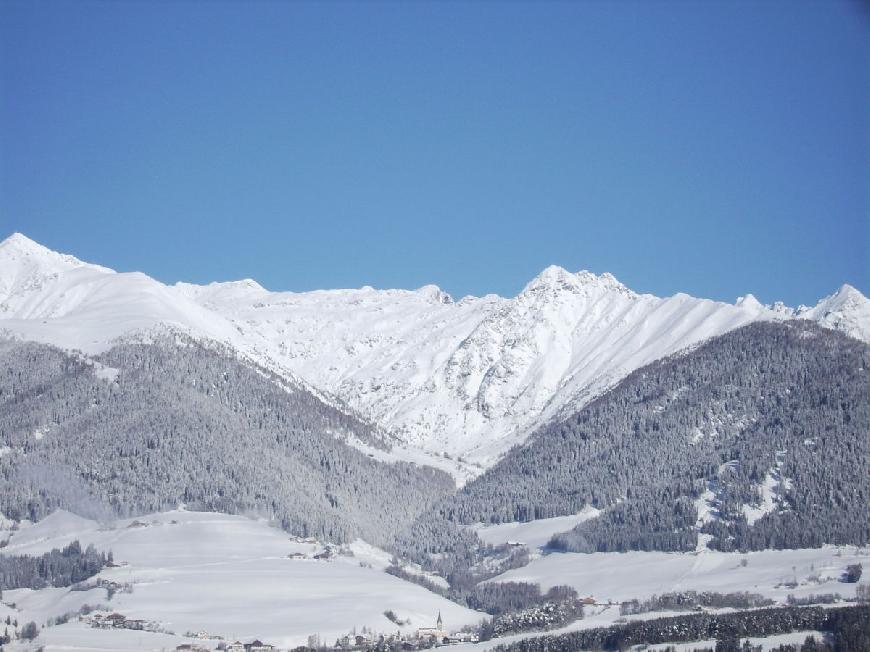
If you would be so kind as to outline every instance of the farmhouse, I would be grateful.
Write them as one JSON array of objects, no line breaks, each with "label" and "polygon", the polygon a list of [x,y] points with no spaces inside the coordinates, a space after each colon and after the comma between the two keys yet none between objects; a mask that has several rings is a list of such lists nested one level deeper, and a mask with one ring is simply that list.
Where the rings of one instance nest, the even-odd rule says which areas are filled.
[{"label": "farmhouse", "polygon": [[116,612],[108,615],[103,619],[103,623],[110,627],[119,628],[123,628],[125,624],[126,620],[125,616],[121,614]]}]

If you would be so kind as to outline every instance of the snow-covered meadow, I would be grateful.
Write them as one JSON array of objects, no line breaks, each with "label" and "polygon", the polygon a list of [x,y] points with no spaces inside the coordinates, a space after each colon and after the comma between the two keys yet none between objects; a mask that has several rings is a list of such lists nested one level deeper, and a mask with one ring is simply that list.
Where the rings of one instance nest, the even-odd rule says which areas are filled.
[{"label": "snow-covered meadow", "polygon": [[[192,640],[186,632],[203,632],[200,644],[216,646],[218,639],[261,639],[284,648],[304,643],[312,633],[327,641],[364,626],[383,633],[401,629],[383,614],[390,609],[404,622],[404,632],[431,625],[440,611],[449,630],[480,621],[485,615],[462,607],[416,585],[382,572],[391,562],[391,555],[360,540],[334,550],[329,561],[312,558],[325,549],[320,543],[291,536],[259,519],[180,509],[105,525],[61,510],[35,524],[25,522],[13,532],[8,521],[0,524],[0,538],[10,539],[2,554],[38,555],[76,540],[113,553],[117,567],[104,569],[97,578],[132,586],[132,593],[117,592],[109,602],[104,587],[77,592],[64,588],[6,590],[0,605],[0,619],[8,614],[22,624],[34,620],[43,630],[35,644],[50,650],[161,650]],[[852,598],[856,586],[839,581],[847,564],[870,564],[870,548],[831,546],[815,549],[725,553],[706,550],[694,553],[543,553],[550,536],[596,515],[592,509],[577,515],[517,524],[476,527],[483,540],[494,544],[512,542],[532,548],[532,563],[497,576],[492,582],[516,581],[540,583],[542,590],[567,583],[584,596],[593,596],[600,606],[588,608],[586,618],[557,631],[612,625],[620,616],[617,602],[675,591],[753,592],[784,603],[788,595],[835,593]],[[95,629],[73,618],[67,624],[43,627],[51,618],[78,611],[86,603],[134,618],[158,622],[167,633]],[[628,618],[649,618],[668,614],[650,613]],[[527,635],[516,635],[498,641],[513,640]],[[496,642],[472,647],[483,650]],[[11,649],[29,649],[21,643]]]},{"label": "snow-covered meadow", "polygon": [[474,528],[480,539],[485,543],[495,545],[512,543],[526,545],[534,556],[546,545],[553,535],[568,531],[583,522],[599,515],[600,511],[588,505],[578,514],[524,522],[511,522],[494,525],[479,525]]},{"label": "snow-covered meadow", "polygon": [[[703,549],[693,553],[630,552],[626,553],[545,553],[545,547],[551,536],[598,515],[596,510],[588,508],[577,514],[522,523],[510,523],[475,527],[476,532],[486,542],[494,545],[508,543],[525,545],[530,549],[532,561],[527,566],[509,571],[489,580],[493,582],[527,582],[540,584],[542,592],[556,585],[568,585],[576,589],[580,595],[593,597],[598,605],[586,608],[584,618],[547,633],[556,634],[612,625],[618,621],[644,619],[680,615],[680,612],[651,612],[622,617],[619,602],[635,599],[642,600],[665,593],[692,590],[724,593],[745,592],[756,593],[785,605],[789,594],[801,599],[811,595],[839,594],[846,598],[854,598],[856,585],[842,582],[841,578],[847,566],[860,563],[866,568],[870,563],[870,547],[830,546],[815,549],[775,550],[741,553],[724,553]],[[767,650],[786,644],[802,643],[809,634],[821,640],[824,634],[817,632],[797,632],[762,638],[750,638],[751,643]],[[539,634],[523,633],[476,644],[456,647],[457,652],[471,650],[480,651]],[[672,644],[679,651],[715,646],[716,640]],[[642,647],[651,650],[664,650],[668,645]]]},{"label": "snow-covered meadow", "polygon": [[792,550],[770,550],[726,553],[704,549],[691,553],[675,553],[634,551],[623,553],[544,553],[544,548],[552,535],[569,529],[599,513],[588,507],[577,515],[538,520],[525,523],[511,523],[477,528],[478,535],[487,543],[495,544],[512,542],[528,546],[532,555],[532,563],[493,578],[493,582],[520,581],[540,584],[542,591],[557,585],[571,585],[581,596],[592,596],[599,602],[618,602],[670,592],[694,590],[725,593],[748,591],[784,603],[789,594],[799,598],[812,594],[839,593],[845,597],[854,597],[855,585],[839,581],[847,565],[856,564],[870,565],[870,547],[840,546]]},{"label": "snow-covered meadow", "polygon": [[578,553],[554,553],[532,560],[528,566],[506,572],[491,581],[518,581],[539,583],[543,591],[555,585],[571,585],[583,596],[592,596],[598,601],[618,602],[670,592],[694,590],[727,593],[742,591],[756,593],[783,603],[789,594],[802,598],[811,594],[839,593],[845,597],[854,597],[856,585],[840,582],[841,577],[847,565],[861,563],[866,567],[870,564],[870,548],[850,546],[827,546],[822,548],[793,550],[768,550],[744,553],[725,553],[713,551],[690,553],[641,552],[584,554]]},{"label": "snow-covered meadow", "polygon": [[[108,527],[60,510],[36,524],[26,524],[13,534],[3,554],[40,554],[78,539],[83,546],[93,543],[101,552],[111,550],[118,567],[103,569],[98,578],[132,585],[132,593],[117,592],[109,603],[102,587],[83,592],[52,588],[35,591],[24,589],[3,591],[3,603],[16,605],[13,617],[21,623],[35,621],[40,627],[50,618],[78,610],[84,604],[103,605],[130,618],[157,621],[176,636],[135,631],[122,632],[93,629],[76,621],[44,629],[37,642],[50,649],[160,649],[183,642],[185,632],[204,632],[213,637],[247,640],[257,638],[285,648],[305,643],[311,633],[331,642],[354,628],[368,627],[378,632],[394,632],[400,628],[383,615],[389,609],[405,622],[404,631],[433,625],[439,612],[451,629],[478,622],[485,615],[464,608],[414,584],[382,572],[391,556],[358,540],[327,560],[314,560],[312,555],[324,549],[319,543],[298,540],[263,521],[237,516],[180,510],[119,521]],[[295,552],[307,558],[289,558]]]}]

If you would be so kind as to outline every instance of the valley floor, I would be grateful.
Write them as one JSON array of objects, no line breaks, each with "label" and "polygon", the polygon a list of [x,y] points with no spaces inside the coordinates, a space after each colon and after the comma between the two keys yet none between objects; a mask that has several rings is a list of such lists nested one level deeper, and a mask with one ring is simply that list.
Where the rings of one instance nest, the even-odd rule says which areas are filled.
[{"label": "valley floor", "polygon": [[695,553],[673,553],[641,552],[585,554],[575,553],[555,553],[535,559],[526,567],[515,569],[496,577],[493,581],[517,581],[537,583],[545,590],[555,585],[567,584],[575,588],[581,596],[593,596],[597,602],[621,602],[669,592],[696,590],[729,593],[743,591],[760,594],[783,604],[789,594],[801,598],[814,594],[839,593],[848,598],[855,598],[855,584],[841,583],[840,579],[847,565],[861,563],[866,567],[870,566],[870,549],[851,546],[826,546],[818,549],[770,550],[745,553],[725,553],[710,551]]},{"label": "valley floor", "polygon": [[[222,639],[248,641],[257,638],[285,649],[305,643],[312,633],[331,645],[337,637],[364,626],[382,634],[433,626],[439,611],[449,632],[480,621],[484,616],[382,571],[390,562],[390,555],[360,541],[335,549],[328,560],[312,558],[326,548],[317,542],[293,537],[263,521],[236,516],[180,510],[118,521],[109,527],[60,511],[35,524],[25,524],[12,535],[2,554],[40,554],[78,538],[83,547],[92,542],[101,552],[112,550],[117,567],[104,569],[97,577],[122,587],[109,602],[104,587],[77,592],[59,588],[3,591],[0,619],[9,615],[20,623],[35,621],[43,631],[31,647],[44,646],[46,650],[173,650],[178,644],[194,641],[213,650]],[[783,604],[788,596],[835,593],[853,599],[856,585],[839,581],[845,566],[859,562],[870,568],[870,549],[851,546],[746,553],[666,553],[540,554],[550,530],[566,524],[549,520],[531,524],[498,526],[478,530],[488,542],[517,541],[537,550],[530,564],[490,580],[538,582],[543,590],[560,583],[574,586],[581,596],[594,596],[597,606],[587,608],[587,617],[556,632],[608,625],[620,620],[619,602],[674,591],[756,592]],[[79,610],[85,603],[157,624],[162,632],[96,629],[74,617],[66,624],[44,627],[49,619]],[[500,643],[535,635],[521,634],[484,643],[454,646],[454,650],[487,650]],[[406,624],[400,628],[383,614],[389,609]],[[653,612],[628,618],[655,618],[666,614]],[[9,645],[9,650],[25,650],[26,644]],[[199,640],[184,635],[189,632],[203,633]],[[594,517],[586,513],[567,520]],[[788,642],[805,639],[806,633]]]},{"label": "valley floor", "polygon": [[28,589],[4,590],[0,618],[9,614],[20,623],[34,621],[41,627],[50,618],[77,611],[83,604],[106,605],[105,610],[156,623],[177,636],[138,631],[94,629],[78,621],[43,629],[38,642],[49,650],[170,649],[190,639],[186,632],[204,632],[203,644],[217,645],[216,636],[247,641],[257,638],[283,648],[304,644],[310,634],[318,634],[331,644],[339,636],[364,626],[380,632],[395,632],[400,628],[383,614],[390,609],[406,624],[400,629],[407,631],[434,626],[439,611],[446,623],[455,628],[479,622],[484,615],[462,607],[416,585],[382,572],[391,559],[387,554],[360,541],[336,551],[328,561],[312,559],[325,548],[317,543],[298,540],[262,521],[222,514],[175,511],[119,521],[109,529],[66,512],[58,512],[13,534],[3,554],[41,554],[78,538],[83,547],[92,542],[101,552],[111,550],[119,567],[103,569],[98,578],[132,586],[132,593],[118,592],[107,602],[105,588],[80,591],[52,588],[33,591]]}]

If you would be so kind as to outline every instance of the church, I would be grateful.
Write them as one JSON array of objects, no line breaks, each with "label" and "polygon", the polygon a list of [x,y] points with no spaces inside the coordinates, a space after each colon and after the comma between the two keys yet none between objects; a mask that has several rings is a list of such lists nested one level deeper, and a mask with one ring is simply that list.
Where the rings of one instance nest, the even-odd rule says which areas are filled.
[{"label": "church", "polygon": [[439,610],[436,622],[436,626],[433,628],[419,628],[417,631],[417,638],[423,638],[434,637],[441,643],[448,635],[444,628],[442,617]]}]

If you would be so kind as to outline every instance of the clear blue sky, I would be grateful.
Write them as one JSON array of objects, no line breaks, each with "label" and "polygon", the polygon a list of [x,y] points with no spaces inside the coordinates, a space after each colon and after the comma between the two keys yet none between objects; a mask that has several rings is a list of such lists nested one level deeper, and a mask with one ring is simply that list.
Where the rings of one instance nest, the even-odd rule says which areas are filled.
[{"label": "clear blue sky", "polygon": [[870,295],[870,12],[863,3],[830,1],[793,2],[377,3],[0,2],[0,238],[18,230],[53,248],[122,270],[141,270],[165,282],[255,278],[271,289],[301,290],[325,287],[415,287],[432,282],[457,296],[494,292],[512,296],[546,264],[611,273],[634,289],[665,295],[680,291],[729,301],[749,291],[765,301],[812,302],[847,281]]}]

